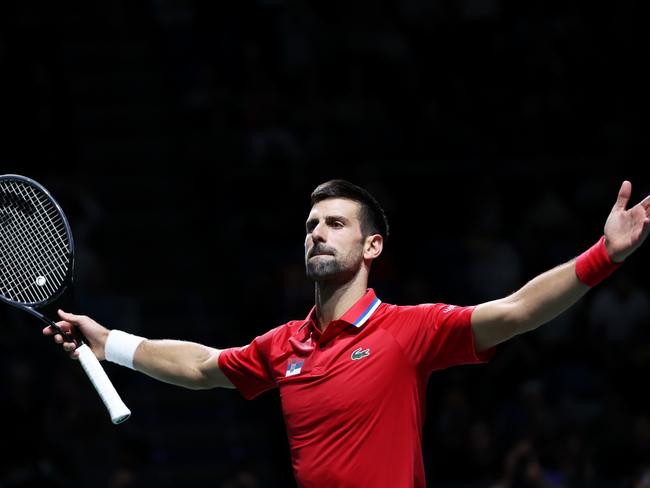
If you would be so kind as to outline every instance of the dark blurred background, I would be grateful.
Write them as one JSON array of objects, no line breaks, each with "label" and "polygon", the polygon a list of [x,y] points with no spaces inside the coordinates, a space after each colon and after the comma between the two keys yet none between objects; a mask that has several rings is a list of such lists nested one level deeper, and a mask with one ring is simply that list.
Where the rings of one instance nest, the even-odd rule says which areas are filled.
[{"label": "dark blurred background", "polygon": [[[24,174],[46,185],[70,217],[77,248],[76,287],[63,301],[68,310],[93,316],[107,326],[154,338],[180,338],[219,347],[240,345],[287,320],[304,317],[312,305],[312,286],[304,277],[302,249],[310,191],[326,178],[343,177],[368,188],[385,206],[393,232],[369,282],[386,303],[442,302],[468,305],[507,295],[541,272],[575,256],[597,241],[623,178],[633,181],[633,204],[650,192],[646,130],[649,40],[646,7],[640,3],[520,2],[500,0],[336,2],[159,0],[147,2],[4,2],[0,8],[0,172]],[[646,385],[650,367],[649,290],[646,281],[650,250],[644,248],[567,313],[540,329],[502,345],[490,365],[456,367],[431,376],[423,444],[429,485],[439,487],[650,487],[650,411]],[[30,316],[2,306],[0,349],[3,430],[0,487],[65,487],[204,486],[258,488],[294,486],[277,391],[246,403],[236,391],[187,391],[110,364],[104,365],[134,415],[126,424],[114,427],[80,367],[40,334],[42,325]]]}]

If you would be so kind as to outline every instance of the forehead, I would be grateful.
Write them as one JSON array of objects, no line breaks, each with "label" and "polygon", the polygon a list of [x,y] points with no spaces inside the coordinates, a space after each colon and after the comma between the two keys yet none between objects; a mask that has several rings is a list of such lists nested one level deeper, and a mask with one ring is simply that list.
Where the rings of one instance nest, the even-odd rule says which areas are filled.
[{"label": "forehead", "polygon": [[317,219],[329,216],[336,216],[345,217],[349,219],[357,219],[360,207],[361,207],[359,203],[355,201],[343,198],[330,198],[318,202],[312,207],[308,217],[308,220],[316,218]]}]

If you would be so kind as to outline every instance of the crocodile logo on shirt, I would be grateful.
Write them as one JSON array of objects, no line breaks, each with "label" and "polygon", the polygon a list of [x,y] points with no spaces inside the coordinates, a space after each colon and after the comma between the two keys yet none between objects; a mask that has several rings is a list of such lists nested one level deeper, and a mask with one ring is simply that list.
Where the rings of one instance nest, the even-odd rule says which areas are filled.
[{"label": "crocodile logo on shirt", "polygon": [[365,349],[359,348],[352,352],[351,357],[352,360],[359,360],[364,358],[370,355],[370,349],[368,348]]}]

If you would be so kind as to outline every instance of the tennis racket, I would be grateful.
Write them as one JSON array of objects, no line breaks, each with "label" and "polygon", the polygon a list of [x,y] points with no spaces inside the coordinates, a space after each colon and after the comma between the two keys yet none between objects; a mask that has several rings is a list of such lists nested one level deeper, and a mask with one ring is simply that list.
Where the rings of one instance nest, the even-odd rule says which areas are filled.
[{"label": "tennis racket", "polygon": [[106,407],[114,424],[122,423],[129,418],[131,412],[123,402],[94,354],[80,335],[74,336],[64,331],[52,320],[37,310],[50,304],[61,296],[73,279],[74,245],[70,226],[60,206],[43,186],[31,179],[23,176],[9,174],[0,176],[0,300],[29,313],[54,328],[67,340],[78,343],[79,361]]}]

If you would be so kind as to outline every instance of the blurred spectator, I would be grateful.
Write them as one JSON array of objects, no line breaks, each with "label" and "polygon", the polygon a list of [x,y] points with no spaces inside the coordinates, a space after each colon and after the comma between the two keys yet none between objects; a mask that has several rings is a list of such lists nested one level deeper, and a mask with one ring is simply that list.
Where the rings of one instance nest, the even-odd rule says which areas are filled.
[{"label": "blurred spectator", "polygon": [[560,488],[564,487],[563,483],[558,480],[549,480],[541,463],[538,455],[529,439],[523,439],[514,446],[508,453],[505,460],[504,474],[500,482],[493,488]]},{"label": "blurred spectator", "polygon": [[650,488],[650,467],[648,467],[643,469],[641,473],[638,475],[634,484],[634,488]]}]

